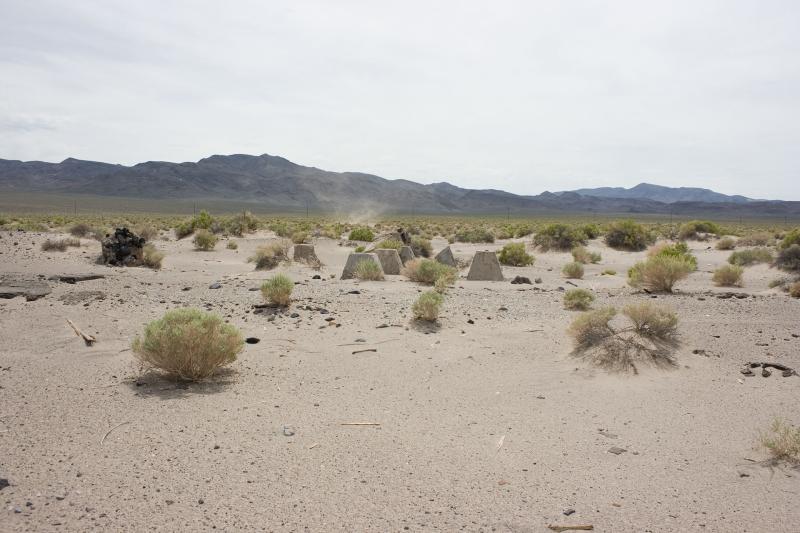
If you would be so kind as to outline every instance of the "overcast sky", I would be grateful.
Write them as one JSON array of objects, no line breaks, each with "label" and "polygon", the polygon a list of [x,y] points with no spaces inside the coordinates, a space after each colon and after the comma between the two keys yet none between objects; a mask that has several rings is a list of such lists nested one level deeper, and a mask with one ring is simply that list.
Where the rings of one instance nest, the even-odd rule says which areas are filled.
[{"label": "overcast sky", "polygon": [[57,161],[70,157],[128,164],[149,160],[193,161],[215,153],[277,154],[299,163],[337,171],[352,170],[428,183],[442,181],[473,188],[497,188],[524,194],[597,186],[631,186],[643,181],[674,186],[697,186],[762,198],[800,199],[800,1],[648,1],[320,1],[70,1],[0,0],[0,158]]}]

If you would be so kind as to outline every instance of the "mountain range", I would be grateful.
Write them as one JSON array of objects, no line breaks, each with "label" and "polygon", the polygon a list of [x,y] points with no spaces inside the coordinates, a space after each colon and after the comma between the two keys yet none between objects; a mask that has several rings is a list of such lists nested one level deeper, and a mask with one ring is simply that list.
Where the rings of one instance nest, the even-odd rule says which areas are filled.
[{"label": "mountain range", "polygon": [[258,156],[237,154],[233,155],[216,155],[193,162],[178,163],[153,161],[128,166],[68,158],[60,163],[0,159],[0,191],[69,194],[148,199],[234,200],[276,210],[313,209],[319,211],[376,211],[401,213],[484,214],[513,212],[517,214],[566,212],[570,213],[663,214],[722,216],[800,216],[800,202],[754,200],[740,196],[730,196],[699,188],[673,188],[643,183],[629,189],[609,187],[533,195],[518,195],[495,189],[465,189],[445,182],[426,184],[400,179],[391,180],[369,174],[354,172],[332,172],[300,165],[281,157],[265,154]]}]

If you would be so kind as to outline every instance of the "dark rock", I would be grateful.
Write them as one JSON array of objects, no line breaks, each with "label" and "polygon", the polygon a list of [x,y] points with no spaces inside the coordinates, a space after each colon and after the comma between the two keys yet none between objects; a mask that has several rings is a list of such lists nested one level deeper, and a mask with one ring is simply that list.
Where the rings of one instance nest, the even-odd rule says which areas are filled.
[{"label": "dark rock", "polygon": [[543,283],[542,282],[542,279],[538,277],[534,279],[534,283],[539,284]]},{"label": "dark rock", "polygon": [[511,280],[510,284],[532,284],[530,279],[528,277],[522,276],[516,276]]},{"label": "dark rock", "polygon": [[321,279],[321,276],[318,274],[317,274],[313,276],[312,277],[311,279],[317,280]]},{"label": "dark rock", "polygon": [[563,510],[563,514],[566,516],[569,516],[575,513],[575,510],[570,508]]},{"label": "dark rock", "polygon": [[351,290],[350,292],[349,290],[347,294],[351,294],[356,295],[361,294],[361,291],[359,290]]},{"label": "dark rock", "polygon": [[627,450],[623,448],[617,447],[616,446],[608,449],[608,452],[617,455],[627,452]]},{"label": "dark rock", "polygon": [[78,282],[99,279],[104,279],[106,275],[100,274],[84,273],[82,274],[61,274],[50,276],[48,279],[52,281],[58,281],[70,284],[74,284]]},{"label": "dark rock", "polygon": [[214,283],[209,286],[209,289],[221,289],[222,287],[223,286],[219,283]]},{"label": "dark rock", "polygon": [[32,280],[20,279],[0,278],[0,298],[5,299],[10,299],[19,296],[25,297],[26,301],[34,301],[47,295],[52,291],[46,282]]},{"label": "dark rock", "polygon": [[0,490],[10,486],[8,479],[2,478],[0,478]]},{"label": "dark rock", "polygon": [[475,323],[473,319],[468,319],[467,322],[469,324],[473,324]]},{"label": "dark rock", "polygon": [[295,313],[291,313],[290,318],[298,318],[300,316],[299,313],[293,312]]},{"label": "dark rock", "polygon": [[136,235],[126,228],[116,228],[113,235],[108,235],[102,242],[102,251],[101,262],[107,265],[118,266],[140,266],[143,262],[143,248],[145,243],[145,239]]},{"label": "dark rock", "polygon": [[256,344],[260,342],[260,339],[256,337],[249,337],[245,339],[245,342],[248,344]]}]

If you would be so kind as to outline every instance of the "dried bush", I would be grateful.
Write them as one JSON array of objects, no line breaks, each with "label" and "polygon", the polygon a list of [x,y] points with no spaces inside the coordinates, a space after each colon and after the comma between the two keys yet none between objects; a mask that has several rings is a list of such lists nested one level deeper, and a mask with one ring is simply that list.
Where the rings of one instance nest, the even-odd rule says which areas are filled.
[{"label": "dried bush", "polygon": [[513,266],[525,266],[532,265],[536,261],[534,257],[526,252],[524,243],[511,243],[504,245],[499,254],[498,260],[501,264]]},{"label": "dried bush", "polygon": [[628,272],[628,283],[633,287],[646,289],[659,292],[671,292],[675,283],[687,277],[695,268],[694,264],[684,256],[671,256],[667,255],[652,257],[643,262],[636,263]]},{"label": "dried bush", "polygon": [[789,295],[792,297],[796,298],[800,298],[800,281],[796,281],[789,285],[788,290]]},{"label": "dried bush", "polygon": [[80,240],[75,238],[67,238],[63,239],[53,240],[49,239],[45,240],[41,245],[41,249],[44,251],[66,251],[68,247],[80,247]]},{"label": "dried bush", "polygon": [[247,233],[252,233],[256,231],[258,227],[258,220],[248,211],[246,211],[241,214],[231,217],[224,222],[225,231],[233,235],[241,237]]},{"label": "dried bush", "polygon": [[742,246],[768,246],[773,244],[775,240],[775,236],[773,234],[766,232],[758,232],[739,238],[737,245]]},{"label": "dried bush", "polygon": [[582,246],[578,246],[573,249],[572,252],[573,259],[577,262],[584,264],[595,264],[600,262],[602,258],[600,254],[596,252],[592,252]]},{"label": "dried bush", "polygon": [[584,267],[582,263],[576,261],[565,264],[562,269],[562,273],[566,278],[573,279],[581,279],[584,274]]},{"label": "dried bush", "polygon": [[682,240],[697,239],[701,238],[701,234],[711,234],[718,235],[721,231],[718,225],[710,221],[693,220],[685,223],[680,226],[678,233],[678,238]]},{"label": "dried bush", "polygon": [[605,236],[605,241],[608,246],[615,249],[634,251],[640,251],[644,249],[655,241],[655,237],[641,225],[632,220],[614,221],[609,227]]},{"label": "dried bush", "polygon": [[673,243],[674,244],[662,243],[658,244],[650,248],[647,253],[648,257],[681,257],[686,259],[692,266],[695,271],[697,267],[697,261],[696,257],[692,255],[686,243],[683,242]]},{"label": "dried bush", "polygon": [[775,419],[768,431],[762,432],[759,438],[759,442],[761,446],[769,451],[774,461],[784,461],[795,464],[800,463],[800,427],[792,425],[781,419]]},{"label": "dried bush", "polygon": [[238,244],[236,241],[230,240],[229,240],[226,245],[226,248],[232,250],[237,250],[238,248]]},{"label": "dried bush", "polygon": [[733,252],[727,260],[731,264],[741,266],[748,266],[759,263],[770,263],[773,259],[772,253],[769,249],[763,248],[756,248],[752,249],[748,249]]},{"label": "dried bush", "polygon": [[154,269],[160,269],[164,258],[165,254],[157,249],[153,243],[146,243],[142,250],[143,253],[142,258],[143,264],[147,267]]},{"label": "dried bush", "polygon": [[173,377],[185,380],[197,381],[211,377],[220,367],[233,363],[245,344],[242,336],[236,328],[226,323],[218,316],[195,309],[178,309],[166,313],[163,318],[149,323],[145,328],[144,335],[135,339],[132,346],[134,354],[142,363],[157,369]]},{"label": "dried bush", "polygon": [[438,280],[442,280],[441,283],[448,285],[454,283],[457,276],[457,270],[454,268],[430,259],[421,258],[412,260],[406,263],[401,273],[413,281],[429,285],[436,284]]},{"label": "dried bush", "polygon": [[736,246],[736,240],[731,237],[723,237],[716,243],[716,250],[733,250]]},{"label": "dried bush", "polygon": [[190,221],[186,221],[188,222],[183,222],[177,225],[174,229],[175,234],[177,239],[179,240],[189,236],[195,231]]},{"label": "dried bush", "polygon": [[792,244],[792,245],[779,251],[774,263],[773,266],[785,271],[794,272],[800,272],[800,245],[796,244]]},{"label": "dried bush", "polygon": [[432,245],[430,240],[415,235],[411,237],[411,241],[410,246],[413,252],[416,257],[420,257],[427,258],[431,256],[432,252]]},{"label": "dried bush", "polygon": [[376,261],[368,260],[363,260],[358,262],[353,273],[357,279],[365,281],[380,281],[384,280],[384,275],[380,266]]},{"label": "dried bush", "polygon": [[718,286],[731,287],[735,286],[739,288],[742,284],[742,278],[744,270],[743,267],[736,265],[723,265],[715,270],[711,280]]},{"label": "dried bush", "polygon": [[622,310],[623,314],[629,318],[633,324],[634,330],[639,334],[643,336],[664,339],[671,339],[677,337],[677,329],[678,319],[677,314],[667,308],[656,305],[649,302],[643,302],[641,303],[628,305]]},{"label": "dried bush", "polygon": [[562,251],[570,250],[579,245],[585,245],[587,242],[587,236],[579,229],[563,224],[550,224],[544,228],[533,237],[533,245],[546,252],[552,249]]},{"label": "dried bush", "polygon": [[354,228],[350,233],[348,239],[352,241],[357,241],[372,242],[374,239],[374,233],[370,228],[366,227],[360,227],[358,228]]},{"label": "dried bush", "polygon": [[412,306],[412,312],[415,319],[433,322],[437,320],[440,312],[440,308],[443,302],[443,296],[435,291],[426,291],[419,296]]},{"label": "dried bush", "polygon": [[585,350],[614,335],[615,331],[611,327],[609,323],[616,315],[616,309],[612,307],[609,307],[583,313],[574,320],[569,327],[568,334],[573,337],[578,347]]},{"label": "dried bush", "polygon": [[291,300],[291,296],[294,286],[293,281],[287,276],[283,274],[277,274],[266,281],[261,285],[260,289],[264,298],[271,304],[279,306],[288,306]]},{"label": "dried bush", "polygon": [[298,231],[291,234],[291,240],[293,244],[301,244],[305,243],[308,238],[308,232]]},{"label": "dried bush", "polygon": [[563,302],[566,309],[573,310],[580,310],[584,311],[589,309],[592,303],[595,299],[595,297],[591,291],[580,288],[577,288],[566,291]]},{"label": "dried bush", "polygon": [[143,238],[147,241],[151,241],[157,238],[159,234],[159,230],[154,227],[149,225],[143,225],[138,227],[134,233]]},{"label": "dried bush", "polygon": [[385,239],[377,244],[375,247],[377,249],[391,249],[400,250],[404,245],[402,241],[395,239]]},{"label": "dried bush", "polygon": [[70,228],[69,232],[72,236],[81,238],[85,238],[91,235],[94,231],[92,227],[85,223],[77,223]]},{"label": "dried bush", "polygon": [[779,244],[779,249],[782,250],[786,249],[794,245],[800,245],[800,229],[794,229],[785,235]]},{"label": "dried bush", "polygon": [[288,260],[291,243],[287,240],[279,240],[257,247],[254,255],[249,258],[247,262],[255,262],[255,270],[269,270],[276,267],[282,262]]},{"label": "dried bush", "polygon": [[203,251],[209,251],[213,249],[218,241],[217,236],[205,229],[196,230],[193,241],[196,250]]}]

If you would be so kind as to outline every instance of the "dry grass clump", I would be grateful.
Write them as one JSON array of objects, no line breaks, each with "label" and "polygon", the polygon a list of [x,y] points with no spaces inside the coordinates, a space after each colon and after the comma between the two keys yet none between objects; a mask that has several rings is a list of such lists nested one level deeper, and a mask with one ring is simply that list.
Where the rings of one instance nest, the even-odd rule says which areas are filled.
[{"label": "dry grass clump", "polygon": [[376,261],[370,260],[362,260],[357,263],[354,272],[356,278],[363,281],[380,281],[384,280],[384,274],[380,266]]},{"label": "dry grass clump", "polygon": [[574,261],[584,264],[595,264],[600,262],[602,258],[600,254],[596,252],[592,252],[582,246],[578,246],[572,250],[572,254]]},{"label": "dry grass clump", "polygon": [[566,309],[571,310],[580,310],[584,311],[589,309],[592,303],[596,299],[592,292],[586,289],[576,288],[566,291],[563,302]]},{"label": "dry grass clump", "polygon": [[786,271],[793,272],[800,272],[800,245],[796,244],[792,244],[792,245],[779,251],[774,263],[773,266]]},{"label": "dry grass clump", "polygon": [[230,250],[237,250],[238,248],[238,243],[236,242],[237,241],[229,240],[226,245],[226,248]]},{"label": "dry grass clump", "polygon": [[419,296],[412,306],[412,312],[415,319],[431,322],[435,322],[438,318],[441,306],[444,300],[443,296],[439,293],[435,291],[426,291]]},{"label": "dry grass clump", "polygon": [[211,377],[220,367],[230,364],[235,361],[244,344],[243,337],[236,328],[224,322],[219,316],[194,309],[178,309],[166,313],[163,318],[149,323],[145,328],[144,335],[135,339],[132,346],[134,354],[142,363],[157,369],[172,377],[184,380],[198,381]]},{"label": "dry grass clump", "polygon": [[400,250],[404,245],[402,241],[395,239],[385,239],[377,244],[375,247],[377,249],[391,249]]},{"label": "dry grass clump", "polygon": [[142,258],[143,264],[147,267],[154,269],[160,269],[165,255],[162,251],[159,251],[151,242],[144,245],[142,251],[143,253]]},{"label": "dry grass clump", "polygon": [[658,292],[672,292],[675,283],[687,277],[695,269],[695,265],[686,256],[657,255],[635,265],[628,270],[628,282],[632,287],[645,289]]},{"label": "dry grass clump", "polygon": [[69,233],[74,237],[84,238],[88,237],[96,231],[88,224],[84,223],[78,223],[69,228]]},{"label": "dry grass clump", "polygon": [[203,251],[208,251],[213,250],[218,241],[217,236],[205,229],[196,230],[193,241],[196,250]]},{"label": "dry grass clump", "polygon": [[769,246],[775,243],[775,235],[768,232],[756,232],[739,238],[737,244],[740,246]]},{"label": "dry grass clump", "polygon": [[606,269],[600,274],[604,275],[608,275],[613,276],[617,274],[617,273],[615,270],[611,269]]},{"label": "dry grass clump", "polygon": [[584,274],[584,267],[582,263],[576,261],[565,264],[562,269],[562,273],[566,278],[573,279],[581,279]]},{"label": "dry grass clump", "polygon": [[510,243],[503,246],[499,253],[498,259],[501,264],[512,266],[528,266],[533,264],[535,260],[534,256],[527,254],[524,243]]},{"label": "dry grass clump", "polygon": [[133,232],[137,235],[143,238],[147,241],[151,241],[156,239],[158,237],[159,233],[158,229],[152,226],[148,225],[141,225]]},{"label": "dry grass clump", "polygon": [[406,263],[401,273],[413,281],[425,284],[432,285],[437,283],[448,285],[455,282],[457,275],[457,270],[453,268],[430,259],[415,259]]},{"label": "dry grass clump", "polygon": [[759,263],[770,263],[773,259],[772,252],[766,248],[755,248],[732,252],[728,259],[728,263],[740,266],[748,266]]},{"label": "dry grass clump", "polygon": [[717,250],[733,250],[736,246],[736,240],[731,237],[722,237],[715,246]]},{"label": "dry grass clump", "polygon": [[633,325],[616,329],[611,323],[617,313],[615,308],[610,307],[584,313],[576,318],[569,327],[568,334],[573,337],[575,344],[573,355],[587,359],[592,364],[608,370],[638,372],[636,365],[641,361],[661,367],[675,367],[673,354],[677,344],[677,315],[672,311],[647,303],[628,306],[622,312]]},{"label": "dry grass clump", "polygon": [[417,235],[411,236],[411,241],[410,246],[413,252],[416,257],[420,257],[427,258],[431,256],[432,252],[432,245],[430,240],[424,238]]},{"label": "dry grass clump", "polygon": [[284,261],[287,261],[289,257],[289,250],[291,246],[290,241],[286,240],[278,240],[258,247],[252,257],[248,258],[248,262],[255,262],[255,270],[269,270],[274,268]]},{"label": "dry grass clump", "polygon": [[800,463],[800,427],[792,425],[781,419],[776,418],[768,431],[762,432],[759,438],[759,442],[761,446],[769,451],[774,461],[785,461],[794,464]]},{"label": "dry grass clump", "polygon": [[260,288],[262,294],[267,301],[272,304],[278,306],[288,306],[291,300],[291,296],[294,286],[293,281],[287,276],[283,274],[277,274],[263,283]]},{"label": "dry grass clump", "polygon": [[308,232],[299,231],[298,232],[294,232],[291,236],[291,240],[293,244],[301,244],[305,243],[308,238]]},{"label": "dry grass clump", "polygon": [[789,295],[795,298],[800,298],[800,280],[789,285],[788,291]]},{"label": "dry grass clump", "polygon": [[711,280],[718,286],[731,287],[738,287],[742,286],[742,278],[744,270],[743,267],[736,265],[724,265],[715,270]]},{"label": "dry grass clump", "polygon": [[66,251],[68,247],[80,247],[80,240],[75,238],[65,238],[56,240],[48,239],[44,241],[41,245],[41,249],[44,251]]},{"label": "dry grass clump", "polygon": [[611,223],[607,231],[605,237],[605,241],[608,246],[615,249],[634,251],[641,251],[654,242],[655,238],[652,233],[643,226],[631,220],[624,220]]}]

